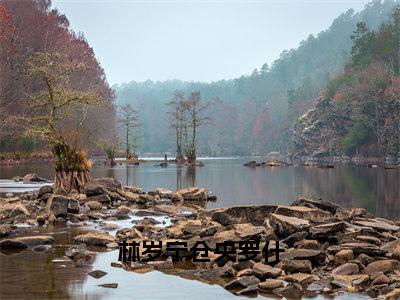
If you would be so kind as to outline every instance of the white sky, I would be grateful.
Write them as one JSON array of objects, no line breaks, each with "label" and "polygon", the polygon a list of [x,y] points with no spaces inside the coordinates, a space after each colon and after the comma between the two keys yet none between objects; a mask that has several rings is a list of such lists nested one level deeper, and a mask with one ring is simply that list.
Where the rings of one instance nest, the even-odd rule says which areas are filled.
[{"label": "white sky", "polygon": [[338,15],[350,8],[361,10],[368,1],[341,1],[337,0],[303,1],[253,0],[249,1],[219,0],[180,0],[137,1],[133,0],[53,0],[53,6],[66,15],[73,30],[83,32],[105,71],[110,84],[150,79],[154,81],[159,80],[176,79],[196,81],[211,81],[234,78],[248,74],[266,62],[270,64],[283,50],[297,47],[300,41],[327,28]]}]

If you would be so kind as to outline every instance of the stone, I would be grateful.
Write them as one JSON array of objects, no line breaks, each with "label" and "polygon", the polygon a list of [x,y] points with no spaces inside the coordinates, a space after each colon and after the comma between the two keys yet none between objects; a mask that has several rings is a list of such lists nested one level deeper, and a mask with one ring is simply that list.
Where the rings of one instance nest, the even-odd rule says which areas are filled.
[{"label": "stone", "polygon": [[173,196],[173,192],[170,190],[163,188],[156,188],[155,193],[155,194],[160,196],[160,198],[164,198],[171,199]]},{"label": "stone", "polygon": [[98,183],[92,182],[94,181],[90,181],[86,183],[83,186],[82,192],[88,197],[105,194],[106,192],[106,191],[103,187],[103,186]]},{"label": "stone", "polygon": [[296,250],[291,250],[283,252],[280,255],[280,259],[283,260],[307,260],[311,261],[312,264],[318,266],[323,265],[325,262],[325,253],[319,250],[299,249],[294,249]]},{"label": "stone", "polygon": [[339,266],[333,270],[332,271],[331,273],[334,275],[351,275],[359,273],[359,266],[355,263],[346,263],[344,264]]},{"label": "stone", "polygon": [[387,276],[383,275],[381,275],[377,277],[372,281],[372,285],[373,285],[390,284],[390,280]]},{"label": "stone", "polygon": [[285,283],[283,280],[275,279],[266,279],[265,281],[258,284],[258,286],[259,290],[264,291],[271,291],[274,289],[284,287]]},{"label": "stone", "polygon": [[398,247],[400,247],[400,239],[397,239],[386,243],[382,245],[381,245],[380,249],[381,248],[388,251],[388,252],[392,252]]},{"label": "stone", "polygon": [[69,198],[59,195],[52,195],[47,201],[46,209],[48,212],[53,214],[56,218],[59,217],[66,217],[68,213]]},{"label": "stone", "polygon": [[117,238],[114,237],[106,233],[96,232],[90,232],[85,234],[74,237],[74,241],[76,242],[101,246],[105,246],[109,243],[117,242]]},{"label": "stone", "polygon": [[326,211],[316,208],[312,208],[300,206],[278,206],[275,212],[274,211],[275,214],[284,215],[290,217],[295,217],[300,219],[304,219],[310,221],[324,221],[328,219],[331,219],[333,216],[330,212]]},{"label": "stone", "polygon": [[256,284],[249,286],[244,289],[243,289],[238,292],[237,291],[237,295],[249,295],[254,294],[258,292],[258,285]]},{"label": "stone", "polygon": [[22,181],[27,183],[32,182],[49,182],[48,180],[40,177],[37,174],[31,173],[26,175],[22,178]]},{"label": "stone", "polygon": [[48,194],[53,194],[54,190],[53,186],[49,185],[45,185],[41,187],[40,187],[38,191],[37,197],[38,199],[45,195],[45,194],[50,193]]},{"label": "stone", "polygon": [[316,200],[304,198],[299,198],[299,199],[291,204],[293,206],[301,206],[312,207],[316,207],[322,210],[330,212],[333,216],[336,213],[337,209],[341,208],[340,206],[333,203],[328,202],[319,200]]},{"label": "stone", "polygon": [[384,274],[398,270],[400,269],[400,262],[396,260],[392,260],[390,259],[388,260],[378,260],[371,263],[367,265],[365,269],[365,273],[369,275],[380,271],[384,273]]},{"label": "stone", "polygon": [[400,246],[399,246],[393,250],[391,256],[392,259],[396,259],[396,260],[400,261]]},{"label": "stone", "polygon": [[259,206],[234,206],[234,207],[218,209],[212,212],[211,219],[225,226],[236,224],[250,223],[255,226],[262,226],[269,215],[275,211],[277,206],[263,205]]},{"label": "stone", "polygon": [[252,271],[252,269],[242,269],[244,270],[240,270],[236,275],[237,277],[248,276],[254,275]]},{"label": "stone", "polygon": [[286,272],[291,273],[311,273],[312,269],[312,265],[310,261],[306,260],[290,260],[284,259],[286,260],[281,260],[276,266],[280,268]]},{"label": "stone", "polygon": [[334,222],[336,223],[331,223],[314,226],[309,227],[309,233],[314,237],[327,237],[335,234],[338,232],[344,231],[347,225],[343,222]]},{"label": "stone", "polygon": [[95,270],[90,272],[89,271],[88,275],[96,279],[102,278],[103,277],[108,274],[108,273],[101,270]]},{"label": "stone", "polygon": [[335,254],[334,261],[335,265],[338,266],[342,265],[354,259],[354,254],[352,250],[350,249],[344,249],[342,250],[341,250]]},{"label": "stone", "polygon": [[45,252],[51,249],[51,245],[36,245],[38,246],[34,246],[32,249],[32,251],[37,252]]},{"label": "stone", "polygon": [[249,223],[250,224],[238,224],[232,225],[232,229],[233,227],[235,229],[237,234],[241,240],[255,240],[259,239],[260,235],[264,232],[265,228],[264,226],[255,226]]},{"label": "stone", "polygon": [[244,288],[260,283],[260,281],[257,277],[253,276],[245,276],[235,279],[224,286],[225,289],[229,289]]},{"label": "stone", "polygon": [[120,240],[137,239],[141,239],[142,237],[142,233],[141,235],[140,231],[135,228],[125,228],[117,230],[116,234],[116,238]]},{"label": "stone", "polygon": [[87,197],[86,201],[95,201],[99,202],[103,204],[106,204],[111,202],[111,198],[107,195],[106,194],[102,194],[100,195],[96,195],[88,197]]},{"label": "stone", "polygon": [[7,224],[3,224],[1,225],[0,226],[0,237],[8,236],[9,235],[13,232],[14,228],[12,225]]},{"label": "stone", "polygon": [[371,243],[379,246],[380,245],[383,243],[377,238],[373,236],[366,236],[360,235],[355,238],[360,241],[365,242]]},{"label": "stone", "polygon": [[386,294],[385,293],[385,298],[388,299],[392,299],[394,300],[399,298],[400,296],[400,288],[397,288],[391,291]]},{"label": "stone", "polygon": [[292,247],[296,242],[304,240],[308,235],[308,232],[304,231],[298,231],[300,232],[296,232],[290,235],[281,241],[290,247]]},{"label": "stone", "polygon": [[114,230],[119,228],[120,227],[116,224],[111,222],[105,222],[102,226],[103,229],[106,230]]},{"label": "stone", "polygon": [[300,298],[300,297],[303,293],[303,289],[301,285],[296,283],[290,283],[284,287],[275,289],[273,291],[274,294],[280,297],[291,298]]},{"label": "stone", "polygon": [[90,210],[101,210],[102,208],[102,204],[100,202],[96,201],[89,201],[84,204],[89,207]]},{"label": "stone", "polygon": [[208,197],[208,192],[205,188],[191,187],[193,188],[181,189],[174,193],[171,199],[174,201],[207,201]]},{"label": "stone", "polygon": [[278,268],[275,268],[265,264],[261,263],[255,263],[252,269],[253,274],[259,278],[263,279],[268,278],[275,278],[279,277],[282,273],[282,269]]},{"label": "stone", "polygon": [[291,282],[298,283],[303,285],[308,284],[310,284],[315,281],[319,279],[317,276],[309,274],[303,273],[293,273],[295,274],[287,275],[285,278],[286,281]]},{"label": "stone", "polygon": [[79,201],[74,199],[69,199],[68,208],[67,206],[68,213],[71,213],[75,214],[79,213]]},{"label": "stone", "polygon": [[13,218],[21,215],[28,216],[30,215],[29,211],[26,208],[26,207],[20,204],[17,204],[12,208],[7,217],[9,218]]},{"label": "stone", "polygon": [[122,214],[127,215],[131,213],[131,209],[127,208],[129,207],[123,206],[119,206],[117,210],[118,213]]},{"label": "stone", "polygon": [[307,249],[318,250],[321,248],[321,244],[318,241],[314,240],[309,240],[306,239],[299,241],[294,244],[294,245],[296,248]]},{"label": "stone", "polygon": [[310,223],[308,220],[300,219],[295,217],[291,217],[275,214],[270,214],[269,219],[269,223],[274,229],[277,234],[282,236],[286,236],[302,230],[307,229],[310,227]]},{"label": "stone", "polygon": [[6,239],[0,240],[0,249],[10,249],[25,248],[42,244],[52,244],[54,243],[54,239],[50,236],[40,235],[36,236],[31,236],[19,237],[10,239]]},{"label": "stone", "polygon": [[117,288],[118,286],[118,284],[116,283],[104,283],[106,284],[102,284],[98,285],[98,286],[106,288]]},{"label": "stone", "polygon": [[93,180],[95,181],[93,182],[99,184],[106,190],[112,192],[117,192],[117,190],[122,188],[122,182],[115,178],[111,178],[105,177],[106,178],[101,178]]},{"label": "stone", "polygon": [[400,230],[400,226],[393,225],[387,222],[381,221],[375,221],[372,219],[368,221],[358,221],[360,220],[353,221],[353,224],[356,225],[368,227],[370,227],[376,230],[381,231],[398,231]]}]

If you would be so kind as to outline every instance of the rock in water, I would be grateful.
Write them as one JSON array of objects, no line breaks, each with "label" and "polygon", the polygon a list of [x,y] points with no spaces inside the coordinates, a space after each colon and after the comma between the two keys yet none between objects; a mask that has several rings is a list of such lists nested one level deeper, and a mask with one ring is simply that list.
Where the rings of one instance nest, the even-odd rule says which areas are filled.
[{"label": "rock in water", "polygon": [[83,243],[101,246],[105,246],[109,243],[113,243],[119,241],[114,237],[106,233],[95,232],[91,232],[86,234],[85,234],[74,237],[74,241]]},{"label": "rock in water", "polygon": [[7,249],[26,248],[30,246],[34,246],[42,244],[54,244],[54,240],[51,236],[47,236],[41,235],[39,236],[32,236],[20,237],[9,239],[4,239],[0,241],[0,248],[5,249]]},{"label": "rock in water", "polygon": [[101,270],[95,270],[90,272],[87,274],[96,279],[97,279],[101,278],[108,274],[108,273]]}]

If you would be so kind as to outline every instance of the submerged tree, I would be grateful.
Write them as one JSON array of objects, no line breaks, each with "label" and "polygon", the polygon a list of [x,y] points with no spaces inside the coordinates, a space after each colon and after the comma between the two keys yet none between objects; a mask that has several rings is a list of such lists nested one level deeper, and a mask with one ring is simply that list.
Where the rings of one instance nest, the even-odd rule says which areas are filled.
[{"label": "submerged tree", "polygon": [[195,91],[190,94],[189,98],[185,101],[184,105],[188,115],[189,125],[187,126],[191,128],[190,139],[186,146],[186,155],[189,163],[194,163],[196,160],[196,145],[197,131],[200,126],[209,121],[209,117],[204,116],[204,110],[209,106],[209,102],[203,102],[199,91]]},{"label": "submerged tree", "polygon": [[[34,93],[28,93],[22,107],[23,112],[17,119],[24,128],[27,134],[39,136],[47,142],[51,149],[54,159],[56,172],[54,185],[56,193],[67,193],[73,190],[80,191],[81,186],[89,180],[89,173],[92,163],[88,160],[86,150],[69,139],[71,129],[66,126],[76,111],[77,107],[107,104],[99,91],[83,91],[75,89],[71,81],[72,76],[84,71],[86,67],[83,63],[75,61],[68,57],[57,53],[35,53],[28,62],[27,74],[32,83]],[[77,124],[81,126],[87,114],[83,114]]]},{"label": "submerged tree", "polygon": [[113,141],[109,139],[103,139],[99,142],[99,146],[102,148],[106,155],[108,162],[110,165],[111,166],[115,166],[116,164],[115,160],[120,144],[121,143],[117,141]]},{"label": "submerged tree", "polygon": [[187,141],[187,117],[185,104],[184,99],[184,94],[177,90],[176,89],[173,99],[166,104],[171,107],[171,111],[168,112],[170,118],[171,126],[175,130],[176,134],[176,159],[178,162],[184,159],[182,150],[184,145],[186,145]]},{"label": "submerged tree", "polygon": [[133,156],[132,150],[137,146],[137,140],[134,132],[138,127],[138,112],[132,108],[131,104],[126,104],[121,107],[121,116],[118,122],[121,124],[123,132],[126,152],[126,158],[130,160]]}]

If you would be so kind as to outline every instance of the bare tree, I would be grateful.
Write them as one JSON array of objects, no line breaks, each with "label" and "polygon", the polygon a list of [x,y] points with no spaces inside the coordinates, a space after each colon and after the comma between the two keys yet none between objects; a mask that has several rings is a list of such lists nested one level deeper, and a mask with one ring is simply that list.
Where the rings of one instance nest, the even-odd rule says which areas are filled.
[{"label": "bare tree", "polygon": [[[86,67],[83,63],[74,61],[67,57],[56,53],[35,53],[28,63],[27,74],[32,81],[35,93],[28,94],[23,104],[22,113],[16,119],[25,130],[27,134],[41,137],[48,143],[54,156],[56,173],[54,186],[57,193],[67,193],[73,190],[79,191],[82,185],[89,180],[89,173],[91,165],[91,161],[87,159],[86,150],[77,148],[77,144],[68,139],[71,129],[65,126],[77,107],[88,105],[94,105],[107,104],[99,91],[80,91],[73,88],[70,78],[76,73],[84,71]],[[84,118],[77,123],[83,125]]]},{"label": "bare tree", "polygon": [[137,141],[136,136],[134,132],[137,127],[139,126],[138,121],[138,112],[132,108],[131,104],[126,104],[121,106],[121,118],[117,121],[121,124],[124,134],[124,141],[126,152],[126,158],[130,160],[133,156],[132,150],[137,146]]},{"label": "bare tree", "polygon": [[187,141],[187,117],[184,96],[180,91],[176,90],[173,99],[166,104],[171,107],[171,111],[168,112],[170,118],[171,126],[175,130],[176,134],[176,158],[177,162],[184,160],[182,151],[183,145],[186,145]]},{"label": "bare tree", "polygon": [[204,110],[209,106],[209,102],[202,102],[201,95],[199,91],[193,91],[185,102],[184,105],[188,115],[189,122],[188,127],[191,128],[190,140],[186,146],[186,153],[188,160],[189,164],[196,162],[196,145],[197,131],[199,127],[210,120],[208,116],[204,116]]}]

